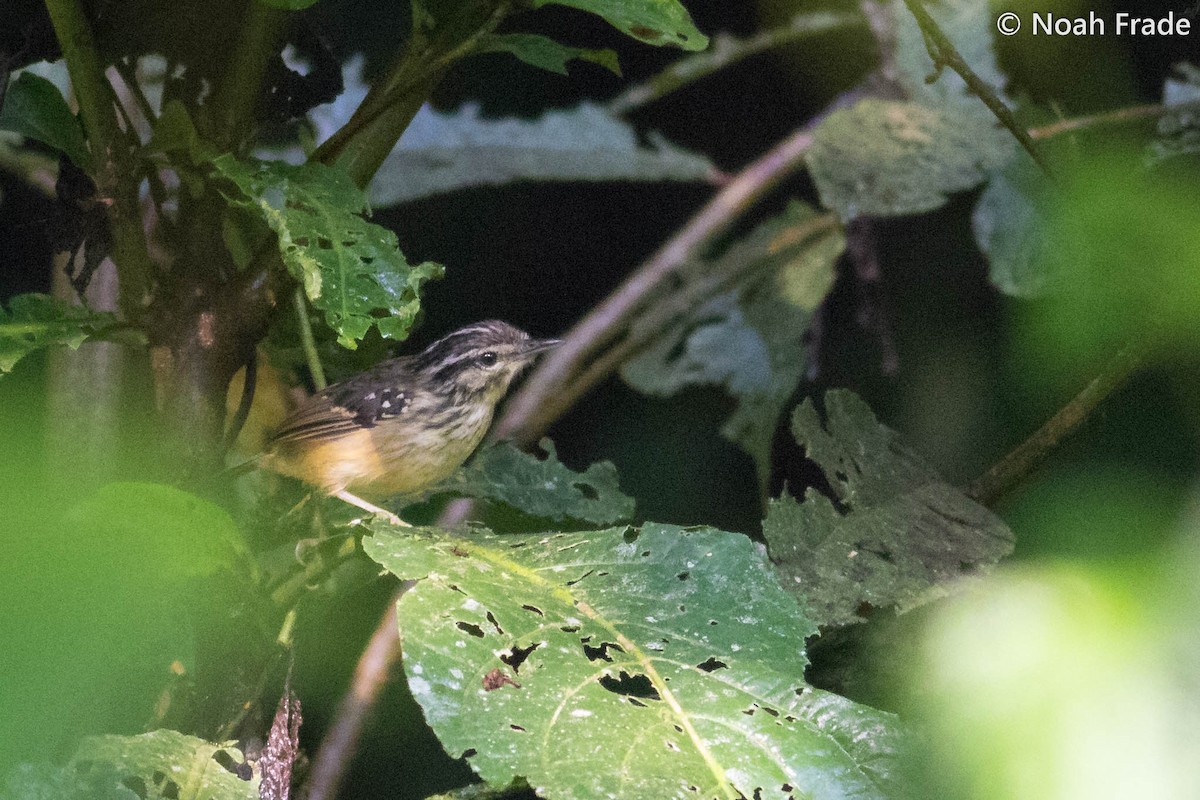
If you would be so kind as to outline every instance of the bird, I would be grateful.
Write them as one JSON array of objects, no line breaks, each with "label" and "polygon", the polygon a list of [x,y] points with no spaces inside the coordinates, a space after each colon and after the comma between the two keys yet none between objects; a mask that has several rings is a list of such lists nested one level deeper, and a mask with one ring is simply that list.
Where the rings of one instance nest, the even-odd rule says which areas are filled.
[{"label": "bird", "polygon": [[537,339],[504,321],[486,320],[455,330],[416,354],[386,360],[346,380],[329,386],[308,398],[276,429],[263,455],[262,465],[275,472],[290,476],[371,513],[382,515],[394,524],[406,525],[399,517],[367,500],[415,494],[444,480],[462,465],[485,437],[496,407],[516,377],[540,355],[559,344],[558,339]]}]

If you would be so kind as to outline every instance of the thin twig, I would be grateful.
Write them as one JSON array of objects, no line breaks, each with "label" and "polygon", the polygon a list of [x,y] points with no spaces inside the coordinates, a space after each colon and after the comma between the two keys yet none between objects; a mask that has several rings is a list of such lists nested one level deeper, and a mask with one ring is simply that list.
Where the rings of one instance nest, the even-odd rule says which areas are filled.
[{"label": "thin twig", "polygon": [[1030,474],[1051,453],[1061,440],[1075,432],[1089,417],[1099,404],[1127,381],[1142,365],[1149,346],[1148,340],[1140,340],[1121,349],[1084,388],[1033,434],[1006,455],[966,489],[966,494],[984,506],[992,506]]},{"label": "thin twig", "polygon": [[308,314],[307,304],[302,286],[297,285],[294,294],[294,303],[301,340],[308,367],[316,390],[321,391],[327,387],[327,382],[320,359]]},{"label": "thin twig", "polygon": [[135,319],[149,290],[152,271],[147,249],[136,185],[136,160],[118,123],[114,93],[105,76],[104,61],[92,32],[90,22],[81,5],[74,0],[47,0],[46,6],[57,38],[61,46],[88,135],[88,143],[92,161],[92,177],[100,194],[114,201],[108,211],[112,229],[114,249],[113,258],[119,273],[120,305],[127,318]]},{"label": "thin twig", "polygon": [[1047,175],[1054,177],[1049,164],[1039,152],[1032,138],[992,87],[975,73],[923,6],[920,0],[903,0],[916,20],[930,48],[930,55],[938,69],[947,65],[960,76],[974,94],[979,97],[1026,150]]},{"label": "thin twig", "polygon": [[344,695],[334,716],[333,723],[324,737],[313,762],[309,785],[308,800],[334,800],[346,771],[355,753],[367,720],[401,655],[396,605],[400,598],[415,582],[406,581],[388,605],[368,644],[357,663],[351,683],[351,690]]},{"label": "thin twig", "polygon": [[609,102],[608,110],[614,114],[623,115],[654,102],[694,82],[740,62],[745,59],[808,37],[845,27],[864,24],[864,17],[858,14],[826,11],[801,12],[781,25],[761,31],[751,37],[740,38],[727,34],[714,35],[708,50],[677,60],[653,77],[626,90]]},{"label": "thin twig", "polygon": [[1048,139],[1062,134],[1104,125],[1118,124],[1146,119],[1155,119],[1179,107],[1151,104],[1123,108],[1092,115],[1061,120],[1057,122],[1028,129],[1028,136],[1035,141]]}]

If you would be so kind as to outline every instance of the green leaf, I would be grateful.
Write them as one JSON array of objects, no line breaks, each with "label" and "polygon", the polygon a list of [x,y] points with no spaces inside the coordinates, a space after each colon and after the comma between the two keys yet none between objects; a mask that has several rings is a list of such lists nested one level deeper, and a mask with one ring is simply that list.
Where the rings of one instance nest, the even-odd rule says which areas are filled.
[{"label": "green leaf", "polygon": [[819,125],[806,159],[824,205],[837,211],[846,221],[859,216],[895,216],[922,213],[944,205],[949,194],[974,187],[1010,160],[1014,146],[1010,136],[981,105],[979,112],[968,112],[960,108],[933,108],[915,103],[865,99],[849,109],[836,110]]},{"label": "green leaf", "polygon": [[628,520],[634,513],[634,500],[620,492],[615,466],[606,461],[592,464],[582,473],[574,472],[558,461],[553,442],[545,437],[538,446],[547,453],[544,458],[522,451],[508,442],[485,448],[473,458],[470,464],[457,472],[442,488],[470,496],[500,501],[531,515],[551,520],[573,519],[603,525]]},{"label": "green leaf", "polygon": [[411,265],[400,251],[395,233],[366,221],[359,215],[367,209],[365,197],[344,172],[319,164],[291,165],[276,161],[240,160],[226,153],[211,162],[219,175],[232,183],[237,191],[226,195],[232,205],[254,211],[278,236],[280,254],[289,272],[302,284],[309,300],[322,312],[342,345],[353,350],[373,325],[386,338],[405,339],[420,308],[419,289],[426,280],[442,276],[443,266],[430,262]]},{"label": "green leaf", "polygon": [[22,72],[9,85],[0,110],[0,129],[13,131],[47,145],[65,154],[76,165],[86,171],[91,171],[91,160],[82,129],[59,90],[50,80],[28,72]]},{"label": "green leaf", "polygon": [[595,104],[584,103],[574,109],[548,112],[536,120],[481,118],[478,104],[468,103],[457,111],[445,114],[425,108],[416,116],[369,186],[371,204],[377,208],[461,189],[487,185],[500,185],[522,181],[708,181],[715,170],[709,159],[673,145],[652,135],[649,144],[642,144],[635,129]]},{"label": "green leaf", "polygon": [[16,765],[5,775],[0,783],[0,800],[142,800],[138,794],[121,782],[122,777],[111,765],[101,764],[89,765],[85,775],[70,766],[58,767],[41,764],[20,763]]},{"label": "green leaf", "polygon": [[694,25],[686,9],[676,0],[533,0],[534,9],[553,4],[567,6],[596,14],[626,34],[643,42],[655,45],[671,45],[694,51],[703,50],[708,44],[708,39]]},{"label": "green leaf", "polygon": [[621,376],[637,390],[654,395],[668,396],[692,385],[720,385],[739,401],[737,409],[722,429],[723,435],[745,449],[754,459],[761,483],[765,486],[769,473],[770,445],[780,416],[806,369],[805,332],[834,280],[834,266],[845,246],[843,231],[802,204],[794,204],[783,214],[762,225],[716,260],[696,265],[685,273],[685,280],[697,285],[734,270],[738,286],[698,305],[686,307],[677,322],[644,351],[621,367]]},{"label": "green leaf", "polygon": [[220,756],[236,764],[245,764],[245,756],[231,743],[215,744],[171,730],[159,730],[137,736],[101,736],[84,739],[71,761],[76,769],[86,773],[92,763],[115,767],[124,782],[136,779],[145,786],[149,797],[183,800],[258,800],[259,777],[243,780],[222,766],[216,757]]},{"label": "green leaf", "polygon": [[800,504],[787,495],[772,502],[762,530],[783,584],[804,598],[808,614],[823,625],[844,625],[860,621],[863,603],[875,608],[897,607],[900,612],[947,592],[950,583],[986,570],[1012,551],[1014,536],[999,518],[946,483],[891,430],[880,424],[863,401],[849,391],[836,390],[826,393],[824,422],[808,399],[793,414],[791,431],[810,459],[821,469],[833,492],[832,499],[810,488]]},{"label": "green leaf", "polygon": [[577,59],[597,64],[620,76],[621,72],[616,52],[610,49],[597,50],[569,47],[545,36],[525,33],[493,34],[483,39],[477,53],[506,52],[533,66],[562,75],[567,75],[566,63],[570,60]]},{"label": "green leaf", "polygon": [[119,548],[123,555],[123,567],[142,575],[145,581],[172,583],[190,578],[213,575],[219,571],[242,568],[251,569],[253,564],[241,532],[225,510],[197,496],[163,484],[120,482],[105,485],[70,509],[64,519],[67,526],[75,530],[86,530],[90,539],[104,547]]},{"label": "green leaf", "polygon": [[489,783],[502,787],[523,776],[540,795],[565,800],[588,798],[744,797],[883,798],[895,788],[901,731],[894,717],[812,689],[803,683],[804,639],[816,629],[775,581],[756,546],[745,537],[716,530],[649,524],[640,529],[620,528],[585,533],[499,536],[483,530],[465,538],[427,529],[398,534],[381,524],[363,544],[365,551],[400,578],[418,580],[397,604],[409,687],[449,753],[467,754],[472,767]]},{"label": "green leaf", "polygon": [[17,295],[10,300],[8,313],[0,306],[0,376],[11,371],[19,360],[34,351],[48,347],[65,345],[76,349],[91,335],[104,328],[115,324],[116,318],[112,313],[91,311],[42,294]]},{"label": "green leaf", "polygon": [[1026,153],[1022,152],[1003,170],[995,174],[980,196],[972,217],[972,227],[978,247],[989,259],[989,274],[992,284],[1009,296],[1027,298],[1038,297],[1050,290],[1053,276],[1049,273],[1048,243],[1045,232],[1046,205],[1054,189],[1045,175]]},{"label": "green leaf", "polygon": [[[946,108],[964,105],[988,114],[980,99],[971,92],[958,74],[949,68],[943,68],[932,83],[927,79],[936,72],[919,25],[901,0],[893,0],[890,11],[896,15],[896,63],[899,82],[911,99],[933,107]],[[924,1],[923,5],[974,72],[999,93],[1005,88],[1006,78],[999,68],[994,49],[994,20],[988,0],[937,0],[933,2]]]}]

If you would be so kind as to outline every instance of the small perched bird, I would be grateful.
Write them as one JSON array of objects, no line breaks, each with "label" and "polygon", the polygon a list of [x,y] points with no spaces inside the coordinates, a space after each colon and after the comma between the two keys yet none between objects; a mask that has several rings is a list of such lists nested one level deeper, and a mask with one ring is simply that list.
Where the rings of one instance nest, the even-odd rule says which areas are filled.
[{"label": "small perched bird", "polygon": [[416,493],[451,475],[478,446],[490,425],[495,408],[516,376],[541,353],[557,345],[559,340],[539,340],[502,321],[484,321],[456,330],[416,354],[388,360],[310,397],[280,426],[268,446],[263,465],[277,472],[292,476],[368,511],[384,515],[402,525],[395,515],[365,500],[361,495],[377,498]]}]

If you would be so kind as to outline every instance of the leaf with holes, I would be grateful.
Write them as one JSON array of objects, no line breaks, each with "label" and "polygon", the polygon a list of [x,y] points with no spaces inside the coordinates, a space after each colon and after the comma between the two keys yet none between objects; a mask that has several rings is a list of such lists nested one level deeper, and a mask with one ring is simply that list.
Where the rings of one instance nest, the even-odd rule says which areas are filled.
[{"label": "leaf with holes", "polygon": [[11,371],[20,359],[39,349],[55,346],[79,347],[91,335],[116,323],[115,315],[105,312],[96,312],[70,304],[44,294],[24,294],[11,298],[7,312],[0,306],[0,376]]},{"label": "leaf with holes", "polygon": [[365,196],[344,172],[319,164],[290,165],[282,162],[240,159],[226,153],[212,161],[214,169],[235,188],[225,195],[231,204],[253,211],[277,234],[280,254],[292,277],[301,282],[310,301],[321,310],[343,346],[352,349],[373,325],[383,336],[403,340],[407,335],[420,308],[419,289],[426,280],[442,276],[443,266],[430,262],[412,266],[401,253],[394,232],[366,221],[359,215],[367,209]]},{"label": "leaf with holes", "polygon": [[761,485],[766,486],[769,477],[771,445],[779,419],[808,365],[804,339],[817,307],[822,303],[834,279],[834,267],[845,246],[844,234],[830,215],[818,216],[811,208],[795,202],[786,212],[760,226],[716,259],[698,264],[684,273],[684,280],[696,287],[715,280],[734,287],[704,302],[686,305],[675,324],[621,368],[621,376],[636,389],[651,395],[671,395],[692,384],[719,384],[738,400],[738,407],[721,430],[723,435],[743,448],[754,459]]},{"label": "leaf with holes", "polygon": [[596,14],[626,34],[647,44],[676,46],[687,50],[698,51],[707,48],[708,39],[696,28],[684,6],[676,0],[532,0],[534,8],[550,5],[563,5]]},{"label": "leaf with holes", "polygon": [[843,625],[861,621],[867,608],[898,607],[901,611],[946,592],[948,583],[989,568],[1013,550],[1014,535],[1000,519],[945,482],[891,430],[879,423],[865,403],[850,391],[837,390],[826,393],[824,421],[808,399],[795,410],[792,420],[792,434],[824,474],[834,494],[832,499],[810,488],[800,504],[787,495],[772,502],[763,528],[769,551],[785,586],[804,598],[807,613],[821,625]]},{"label": "leaf with holes", "polygon": [[[110,772],[126,786],[142,785],[146,797],[185,800],[258,800],[259,778],[249,778],[250,770],[241,752],[230,743],[215,744],[171,730],[160,730],[136,736],[101,736],[84,739],[70,763],[76,772],[84,775],[98,767]],[[240,767],[246,772],[247,780],[231,771]]]},{"label": "leaf with holes", "polygon": [[398,577],[418,581],[397,604],[409,687],[450,754],[465,754],[485,781],[501,787],[522,776],[542,796],[558,798],[880,798],[893,795],[899,779],[897,757],[904,737],[895,717],[807,687],[803,682],[805,638],[817,630],[778,584],[756,546],[746,537],[709,528],[695,529],[652,523],[642,527],[571,533],[499,536],[483,530],[463,538],[427,528],[401,534],[382,524],[362,543],[366,552]]},{"label": "leaf with holes", "polygon": [[559,461],[552,441],[544,438],[538,445],[546,454],[544,458],[520,450],[508,442],[485,448],[465,467],[457,472],[442,488],[469,496],[497,500],[528,514],[550,520],[574,519],[595,524],[612,524],[630,519],[634,511],[634,500],[620,492],[616,470],[611,462],[594,463],[581,473],[570,470]]}]

